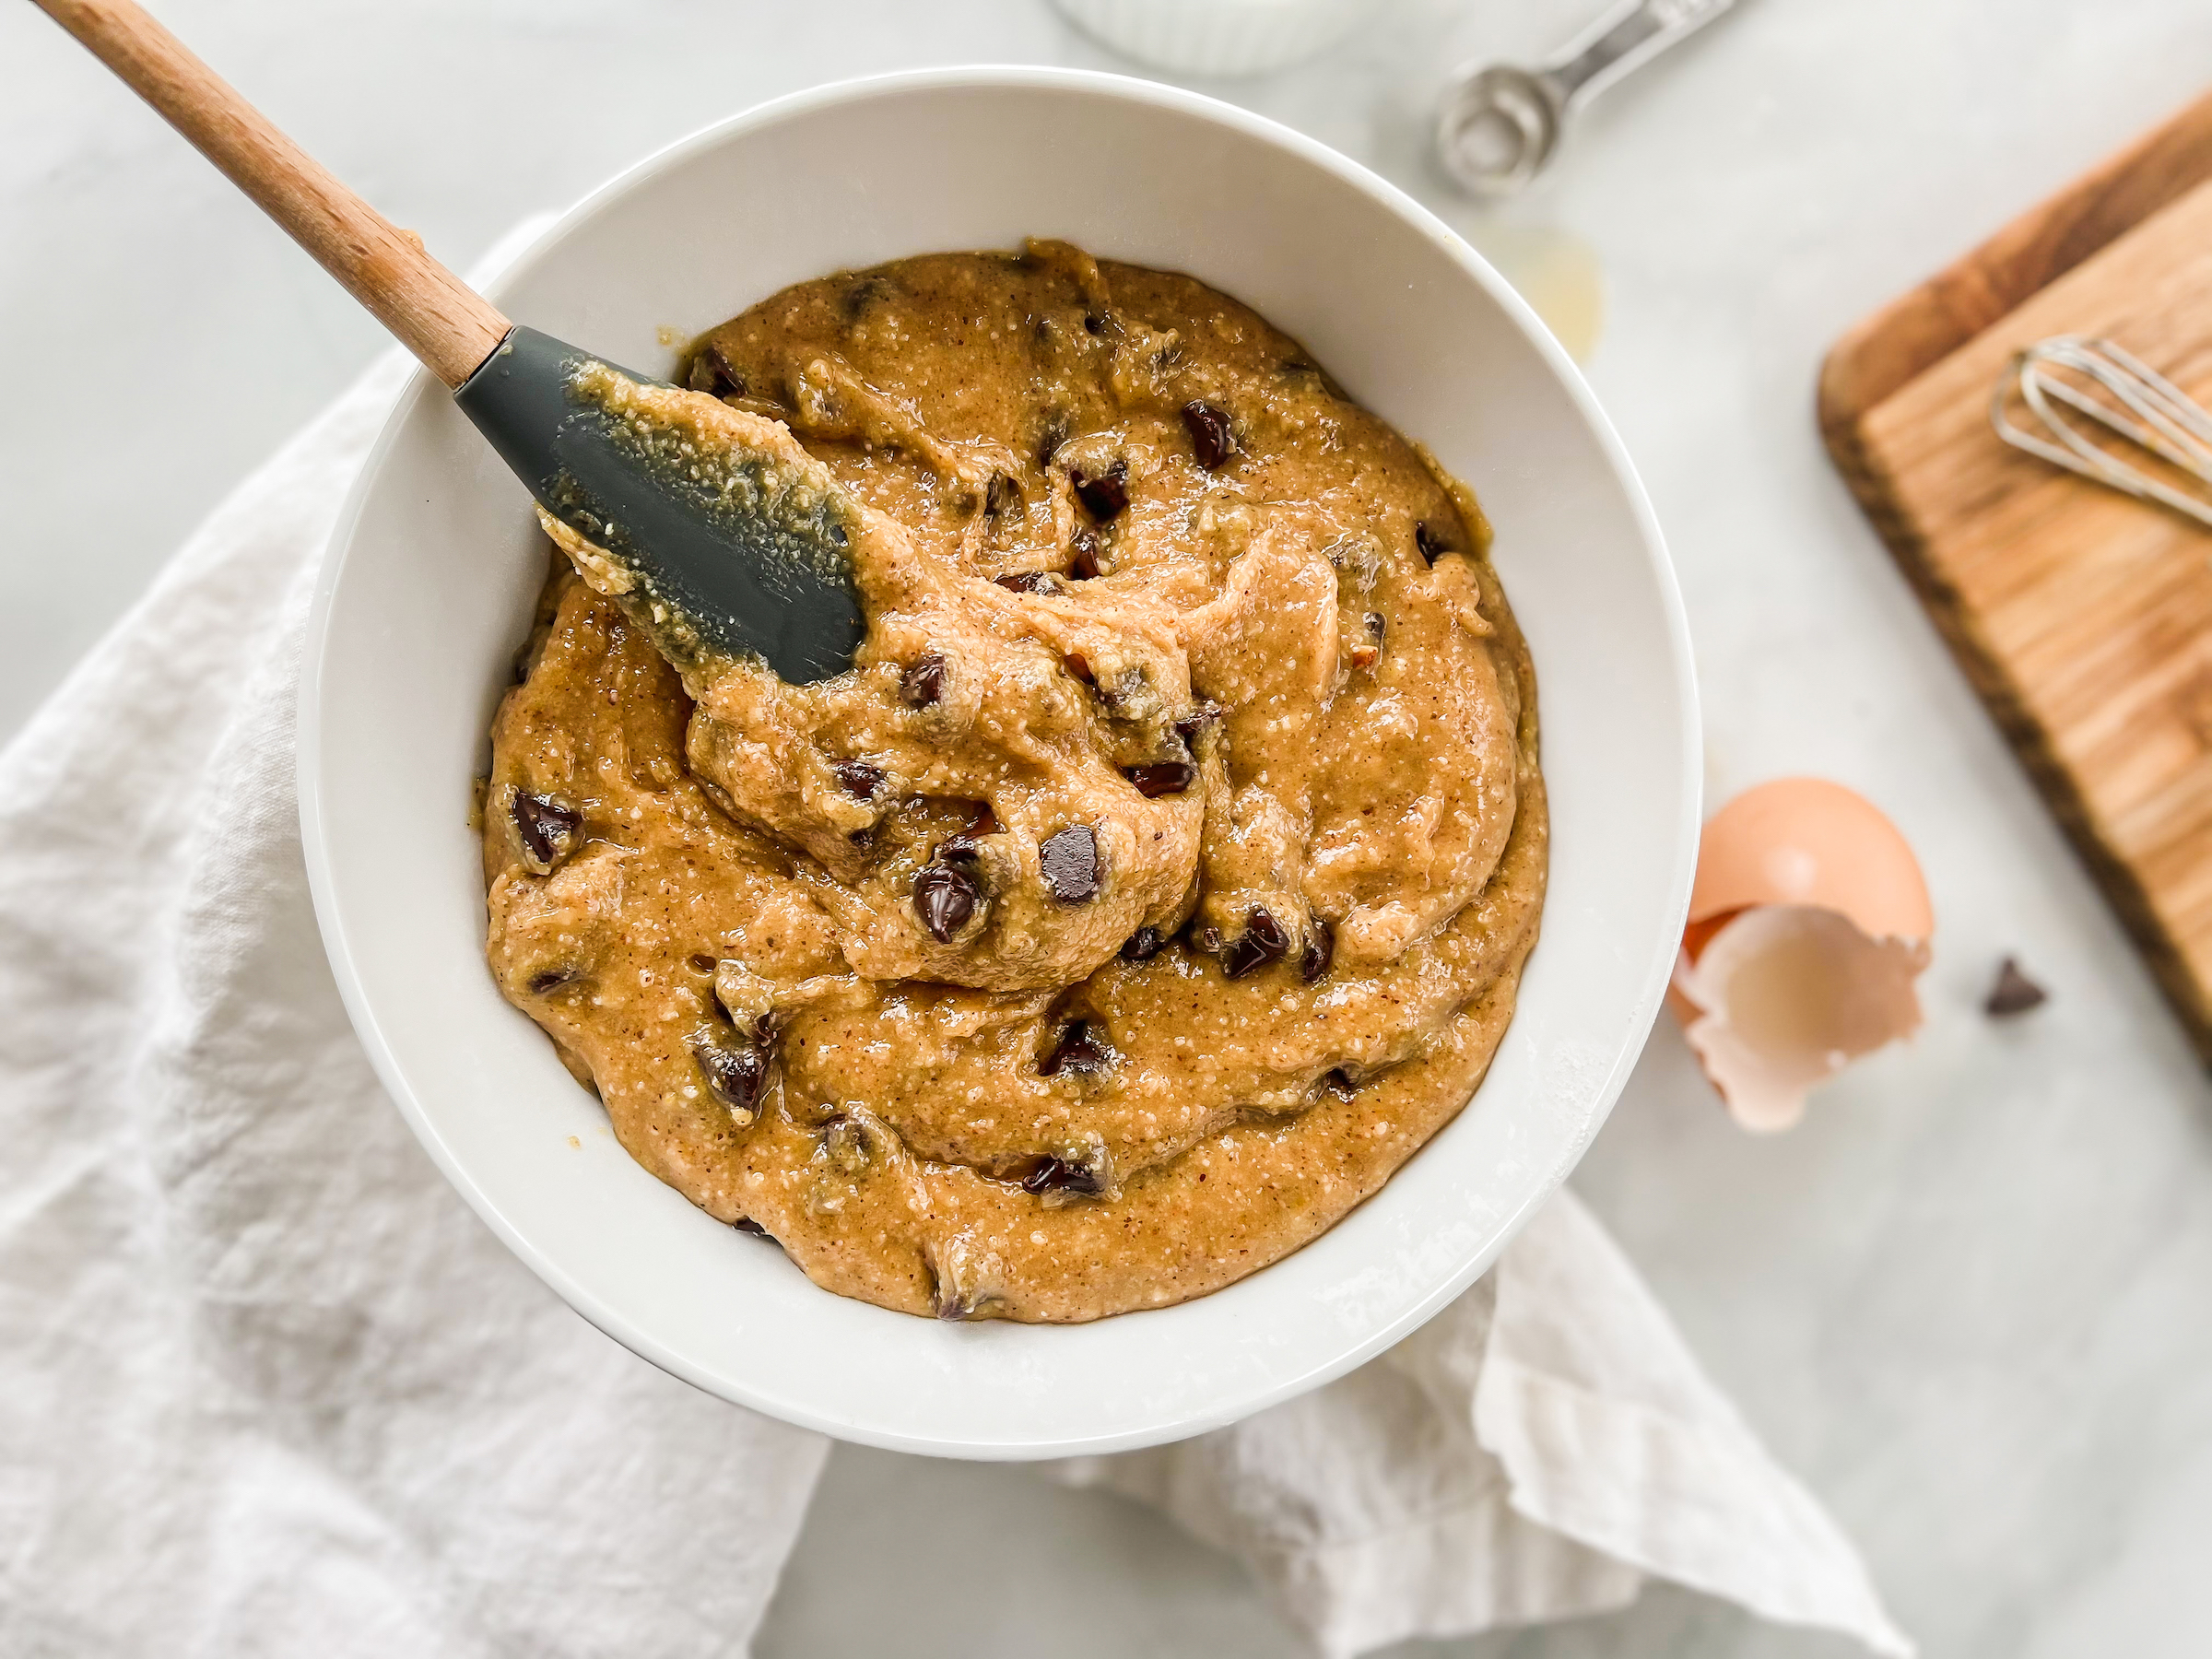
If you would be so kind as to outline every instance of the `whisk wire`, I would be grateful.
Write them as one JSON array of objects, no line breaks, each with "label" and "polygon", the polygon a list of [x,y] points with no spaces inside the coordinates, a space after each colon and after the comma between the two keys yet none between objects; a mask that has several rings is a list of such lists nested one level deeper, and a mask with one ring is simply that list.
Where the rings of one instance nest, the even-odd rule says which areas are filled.
[{"label": "whisk wire", "polygon": [[[1989,418],[1998,437],[2014,447],[2139,499],[2156,500],[2212,528],[2212,500],[2177,488],[2094,441],[2053,405],[2063,406],[2212,488],[2212,416],[2171,382],[2112,341],[2065,335],[2046,339],[2015,355],[1993,389]],[[2050,436],[2031,432],[2012,420],[2009,405],[2014,392]],[[2100,387],[2113,402],[2105,402],[2059,376],[2067,371]]]}]

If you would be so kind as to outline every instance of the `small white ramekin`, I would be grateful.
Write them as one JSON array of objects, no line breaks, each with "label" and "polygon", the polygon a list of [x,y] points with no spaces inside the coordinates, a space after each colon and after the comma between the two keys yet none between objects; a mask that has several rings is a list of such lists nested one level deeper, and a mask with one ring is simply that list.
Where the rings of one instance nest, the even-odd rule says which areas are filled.
[{"label": "small white ramekin", "polygon": [[1379,0],[1053,0],[1058,8],[1077,25],[1104,43],[1147,65],[1192,75],[1234,76],[1264,74],[1312,57],[1350,31],[1361,18],[1374,10]]}]

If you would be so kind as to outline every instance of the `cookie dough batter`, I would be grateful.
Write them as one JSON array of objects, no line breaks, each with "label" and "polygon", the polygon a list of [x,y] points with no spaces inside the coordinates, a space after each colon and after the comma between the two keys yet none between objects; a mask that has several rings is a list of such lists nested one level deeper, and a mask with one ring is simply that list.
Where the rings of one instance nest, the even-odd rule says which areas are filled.
[{"label": "cookie dough batter", "polygon": [[869,630],[853,672],[811,687],[695,651],[586,541],[547,521],[562,550],[515,687],[497,712],[484,818],[491,966],[506,995],[547,1030],[638,1160],[716,1218],[772,1239],[820,1286],[894,1309],[950,1318],[1081,1321],[1204,1295],[1300,1247],[1368,1196],[1469,1099],[1506,1025],[1544,893],[1547,834],[1530,660],[1488,559],[1488,527],[1473,499],[1253,312],[1191,279],[1034,242],[1020,254],[932,255],[794,286],[696,341],[677,389],[617,381],[594,393],[681,450],[767,452],[781,488],[816,492],[843,517]]}]

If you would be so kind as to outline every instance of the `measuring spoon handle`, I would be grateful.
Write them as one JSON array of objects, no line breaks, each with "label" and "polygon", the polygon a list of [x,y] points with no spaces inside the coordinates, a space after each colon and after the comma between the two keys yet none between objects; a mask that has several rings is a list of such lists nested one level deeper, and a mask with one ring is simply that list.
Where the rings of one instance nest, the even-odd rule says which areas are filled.
[{"label": "measuring spoon handle", "polygon": [[1538,71],[1552,81],[1568,105],[1583,103],[1731,8],[1735,0],[1625,0],[1578,36]]}]

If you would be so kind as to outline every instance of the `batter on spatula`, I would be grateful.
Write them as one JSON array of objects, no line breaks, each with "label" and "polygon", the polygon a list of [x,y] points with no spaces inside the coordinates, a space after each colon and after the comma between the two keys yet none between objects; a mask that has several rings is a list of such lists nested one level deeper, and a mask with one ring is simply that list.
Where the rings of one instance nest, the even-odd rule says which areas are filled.
[{"label": "batter on spatula", "polygon": [[1191,279],[1035,242],[1019,254],[936,254],[797,285],[712,331],[690,348],[680,389],[614,380],[594,392],[670,453],[747,479],[842,540],[868,625],[852,672],[806,687],[704,649],[614,560],[565,527],[520,682],[498,711],[484,818],[492,971],[604,1103],[630,1154],[714,1217],[770,1236],[821,1287],[915,1314],[1070,1322],[1171,1303],[1218,1288],[1299,1248],[1370,1194],[1470,1098],[1508,1022],[1544,895],[1547,836],[1531,662],[1488,559],[1488,527],[1474,500],[1253,312]]}]

